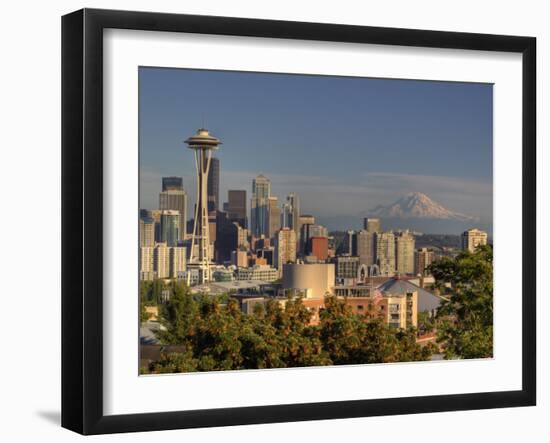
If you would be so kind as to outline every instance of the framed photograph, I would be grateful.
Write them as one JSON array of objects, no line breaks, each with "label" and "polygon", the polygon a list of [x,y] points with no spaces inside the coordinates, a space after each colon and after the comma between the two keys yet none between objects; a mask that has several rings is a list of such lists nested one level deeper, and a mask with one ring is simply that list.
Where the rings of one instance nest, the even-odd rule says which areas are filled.
[{"label": "framed photograph", "polygon": [[536,321],[535,38],[219,17],[83,9],[62,17],[62,222],[62,426],[83,434],[94,434],[536,405]]}]

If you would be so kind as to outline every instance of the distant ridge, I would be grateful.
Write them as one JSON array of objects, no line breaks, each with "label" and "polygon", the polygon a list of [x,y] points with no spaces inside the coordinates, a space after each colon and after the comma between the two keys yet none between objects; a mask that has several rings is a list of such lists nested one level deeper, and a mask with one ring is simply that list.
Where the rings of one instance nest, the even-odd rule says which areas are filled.
[{"label": "distant ridge", "polygon": [[452,220],[466,222],[477,221],[478,218],[450,210],[436,202],[425,194],[418,192],[412,192],[400,198],[392,204],[388,206],[379,205],[368,212],[368,215],[382,218],[403,219],[421,219],[444,220]]}]

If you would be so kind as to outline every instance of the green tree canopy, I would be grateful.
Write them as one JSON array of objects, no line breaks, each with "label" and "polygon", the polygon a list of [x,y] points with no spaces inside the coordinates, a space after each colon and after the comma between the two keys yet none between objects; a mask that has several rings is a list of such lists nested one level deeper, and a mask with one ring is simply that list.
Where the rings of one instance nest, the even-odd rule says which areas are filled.
[{"label": "green tree canopy", "polygon": [[315,366],[420,360],[429,359],[431,353],[417,344],[415,330],[392,330],[380,320],[354,314],[344,301],[333,296],[325,298],[325,307],[320,314],[320,324],[314,325],[310,324],[312,314],[304,304],[301,297],[293,297],[285,299],[271,299],[255,305],[251,315],[244,314],[239,308],[237,301],[230,297],[217,297],[205,295],[193,295],[185,284],[173,282],[166,287],[170,292],[169,301],[161,306],[160,315],[162,327],[157,336],[163,344],[183,346],[184,351],[180,353],[162,353],[162,358],[151,366],[151,372],[178,372]]},{"label": "green tree canopy", "polygon": [[478,247],[473,253],[466,251],[459,254],[455,259],[445,258],[430,265],[429,270],[436,280],[435,287],[449,299],[443,302],[438,311],[438,341],[443,347],[446,358],[487,358],[493,356],[493,250],[491,245]]}]

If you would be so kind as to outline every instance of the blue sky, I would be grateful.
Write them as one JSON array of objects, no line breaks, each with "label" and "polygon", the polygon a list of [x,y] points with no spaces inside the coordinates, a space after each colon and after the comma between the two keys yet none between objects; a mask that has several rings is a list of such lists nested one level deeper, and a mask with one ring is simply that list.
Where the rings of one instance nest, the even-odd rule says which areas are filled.
[{"label": "blue sky", "polygon": [[252,178],[261,172],[272,180],[272,193],[283,199],[289,192],[297,192],[301,197],[303,212],[316,214],[320,219],[343,216],[360,221],[362,215],[379,204],[389,204],[404,194],[414,191],[423,192],[450,209],[476,216],[490,223],[492,218],[492,85],[482,84],[235,72],[152,68],[140,68],[140,207],[157,208],[161,176],[172,175],[182,176],[192,205],[194,201],[195,185],[193,157],[182,141],[203,125],[224,142],[217,154],[221,165],[220,198],[225,201],[228,189],[246,189],[250,198]]}]

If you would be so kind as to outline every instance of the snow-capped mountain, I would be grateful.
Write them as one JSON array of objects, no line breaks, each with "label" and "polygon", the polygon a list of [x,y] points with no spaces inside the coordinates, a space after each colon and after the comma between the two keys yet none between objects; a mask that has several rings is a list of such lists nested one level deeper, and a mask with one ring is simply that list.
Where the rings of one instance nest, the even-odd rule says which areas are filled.
[{"label": "snow-capped mountain", "polygon": [[471,216],[450,210],[433,200],[425,194],[418,192],[413,192],[402,197],[392,204],[388,206],[384,206],[380,205],[369,212],[369,215],[384,218],[413,219],[434,219],[445,220],[468,221],[473,221],[477,219]]}]

